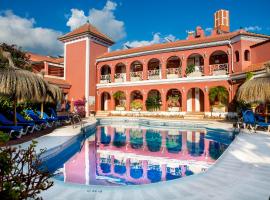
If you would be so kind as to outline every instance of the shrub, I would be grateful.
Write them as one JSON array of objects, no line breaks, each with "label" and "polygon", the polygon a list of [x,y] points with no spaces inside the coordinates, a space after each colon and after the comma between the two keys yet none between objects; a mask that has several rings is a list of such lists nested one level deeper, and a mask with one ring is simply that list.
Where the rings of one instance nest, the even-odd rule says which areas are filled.
[{"label": "shrub", "polygon": [[133,100],[131,103],[131,108],[135,110],[139,110],[143,108],[143,104],[142,104],[141,100]]},{"label": "shrub", "polygon": [[74,106],[75,112],[77,112],[81,117],[85,117],[86,112],[85,111],[85,102],[86,104],[85,100],[78,100],[74,101]]},{"label": "shrub", "polygon": [[154,111],[159,110],[161,106],[161,100],[159,95],[155,94],[148,96],[147,100],[146,101],[146,106],[147,110]]},{"label": "shrub", "polygon": [[[43,149],[39,155],[35,150],[36,144],[38,142],[33,141],[28,148],[24,149],[20,147],[5,146],[0,148],[0,199],[42,199],[38,195],[41,191],[46,190],[53,186],[53,182],[49,179],[52,175],[42,166],[41,157],[45,152]],[[0,142],[4,143],[8,140],[4,134],[0,132]]]},{"label": "shrub", "polygon": [[195,71],[195,65],[193,64],[189,64],[191,65],[188,65],[185,72],[187,73],[185,74],[189,74]]},{"label": "shrub", "polygon": [[174,95],[172,95],[168,97],[168,107],[179,107],[180,106],[179,99],[180,97],[177,95],[172,96]]}]

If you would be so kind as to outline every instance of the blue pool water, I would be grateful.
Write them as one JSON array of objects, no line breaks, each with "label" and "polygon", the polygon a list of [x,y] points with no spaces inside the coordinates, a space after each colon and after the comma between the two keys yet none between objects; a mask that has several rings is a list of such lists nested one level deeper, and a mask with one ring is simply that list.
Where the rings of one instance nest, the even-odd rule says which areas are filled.
[{"label": "blue pool water", "polygon": [[232,140],[231,134],[223,130],[213,129],[203,129],[177,128],[154,126],[140,126],[137,124],[117,123],[119,124],[101,124],[95,127],[94,134],[83,134],[79,136],[69,145],[60,152],[44,162],[44,164],[50,171],[55,173],[54,178],[65,182],[90,185],[129,185],[146,184],[176,179],[195,174],[202,173],[215,163],[215,162],[226,149]]}]

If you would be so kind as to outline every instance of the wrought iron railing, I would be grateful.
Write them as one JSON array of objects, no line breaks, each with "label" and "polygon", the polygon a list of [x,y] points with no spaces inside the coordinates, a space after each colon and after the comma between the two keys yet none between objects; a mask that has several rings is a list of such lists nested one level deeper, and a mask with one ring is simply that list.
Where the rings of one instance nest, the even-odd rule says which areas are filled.
[{"label": "wrought iron railing", "polygon": [[143,80],[143,71],[138,71],[134,72],[130,72],[131,81],[136,81]]},{"label": "wrought iron railing", "polygon": [[156,70],[148,70],[148,79],[160,79],[160,70],[158,69]]},{"label": "wrought iron railing", "polygon": [[111,82],[111,79],[110,74],[105,74],[107,75],[101,75],[100,79],[100,83],[107,83]]},{"label": "wrought iron railing", "polygon": [[115,81],[118,82],[125,82],[126,80],[126,73],[116,73],[115,76]]},{"label": "wrought iron railing", "polygon": [[210,73],[214,75],[217,74],[219,74],[223,72],[225,74],[227,74],[229,71],[229,65],[228,63],[224,63],[222,64],[218,64],[210,65]]},{"label": "wrought iron railing", "polygon": [[170,68],[166,69],[167,78],[174,77],[181,77],[181,68]]}]

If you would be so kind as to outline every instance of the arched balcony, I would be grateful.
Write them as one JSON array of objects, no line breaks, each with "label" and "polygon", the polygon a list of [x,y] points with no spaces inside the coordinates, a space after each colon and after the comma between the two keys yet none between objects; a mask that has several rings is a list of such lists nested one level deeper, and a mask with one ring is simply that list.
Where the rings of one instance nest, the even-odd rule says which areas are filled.
[{"label": "arched balcony", "polygon": [[110,83],[111,81],[111,70],[110,66],[106,65],[105,65],[103,66],[102,66],[100,70],[101,70],[100,84],[101,83]]},{"label": "arched balcony", "polygon": [[155,58],[151,59],[148,63],[148,80],[152,80],[161,79],[161,65],[159,60]]},{"label": "arched balcony", "polygon": [[138,90],[134,90],[136,91],[132,91],[130,95],[130,107],[132,111],[138,111],[142,110],[143,106],[143,97],[142,93]]},{"label": "arched balcony", "polygon": [[115,73],[114,78],[115,82],[126,82],[126,66],[122,63],[118,63],[115,67]]},{"label": "arched balcony", "polygon": [[182,99],[181,92],[177,89],[170,89],[167,93],[166,97],[168,110],[170,112],[177,112],[181,111],[181,105]]},{"label": "arched balcony", "polygon": [[180,58],[176,56],[171,56],[173,57],[168,58],[166,67],[166,71],[167,79],[172,79],[181,77],[181,63],[182,65]]},{"label": "arched balcony", "polygon": [[187,59],[187,63],[186,74],[187,76],[192,77],[202,76],[204,71],[204,60],[202,55],[195,53],[196,54],[191,54]]},{"label": "arched balcony", "polygon": [[134,61],[131,65],[130,76],[130,80],[133,81],[139,81],[143,80],[143,67],[142,63],[138,61]]},{"label": "arched balcony", "polygon": [[210,72],[210,74],[215,75],[224,75],[228,73],[229,71],[228,56],[226,52],[222,51],[216,51],[212,53],[209,58]]}]

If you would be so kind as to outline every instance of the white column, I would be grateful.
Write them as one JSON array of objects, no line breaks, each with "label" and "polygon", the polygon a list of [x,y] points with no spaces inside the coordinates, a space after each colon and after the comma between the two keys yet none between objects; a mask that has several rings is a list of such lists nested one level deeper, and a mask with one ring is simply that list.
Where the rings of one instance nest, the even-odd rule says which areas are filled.
[{"label": "white column", "polygon": [[88,36],[86,39],[86,54],[85,71],[85,90],[86,106],[86,117],[89,117],[89,87],[90,73],[89,75],[90,71],[90,39]]}]

